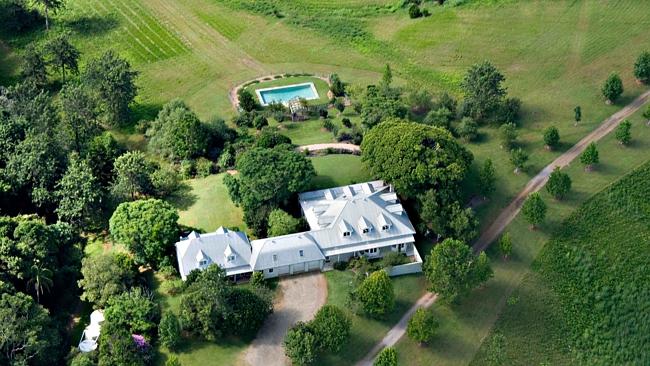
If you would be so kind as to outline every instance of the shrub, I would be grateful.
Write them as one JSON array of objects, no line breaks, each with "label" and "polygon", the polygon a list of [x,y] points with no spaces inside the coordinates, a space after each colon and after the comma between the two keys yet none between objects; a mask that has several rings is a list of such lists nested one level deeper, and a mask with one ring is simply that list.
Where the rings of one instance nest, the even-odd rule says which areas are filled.
[{"label": "shrub", "polygon": [[501,137],[502,142],[501,147],[507,149],[511,149],[514,145],[517,138],[517,131],[515,123],[506,123],[500,126],[499,130]]},{"label": "shrub", "polygon": [[267,234],[270,236],[280,236],[289,234],[297,232],[300,227],[300,220],[292,216],[281,209],[275,209],[269,214],[268,221],[268,227]]},{"label": "shrub", "polygon": [[154,191],[156,197],[160,198],[164,198],[169,196],[178,190],[180,186],[180,178],[178,173],[172,169],[167,167],[163,167],[153,172],[150,176],[151,183],[153,187]]},{"label": "shrub", "polygon": [[352,123],[350,119],[346,117],[342,119],[342,124],[347,128],[352,128]]},{"label": "shrub", "polygon": [[412,4],[409,8],[409,17],[412,19],[418,18],[423,16],[419,6],[415,4]]},{"label": "shrub", "polygon": [[338,97],[343,96],[345,93],[345,86],[337,74],[331,74],[329,78],[330,85],[330,89],[333,94]]},{"label": "shrub", "polygon": [[611,73],[606,80],[601,90],[604,97],[606,98],[608,102],[613,103],[618,99],[623,92],[623,85],[622,81],[620,77],[617,73]]},{"label": "shrub", "polygon": [[546,146],[550,149],[554,149],[558,146],[560,139],[560,137],[559,132],[557,128],[553,126],[550,126],[544,130],[543,137],[544,142]]},{"label": "shrub", "polygon": [[395,266],[407,263],[409,262],[408,258],[403,254],[398,252],[390,252],[385,255],[384,256],[381,261],[381,267],[384,268]]},{"label": "shrub", "polygon": [[318,114],[320,118],[327,118],[328,116],[328,110],[325,108],[322,108],[318,109]]},{"label": "shrub", "polygon": [[397,366],[397,354],[394,348],[390,347],[386,347],[379,353],[372,366]]},{"label": "shrub", "polygon": [[214,173],[214,163],[211,161],[205,158],[199,158],[196,162],[196,175],[199,177],[205,178]]},{"label": "shrub", "polygon": [[238,91],[239,103],[240,108],[245,111],[248,112],[252,111],[258,108],[259,106],[253,95],[249,90],[243,88]]},{"label": "shrub", "polygon": [[253,125],[257,130],[261,130],[264,126],[265,127],[269,125],[267,118],[262,115],[257,115],[253,120]]},{"label": "shrub", "polygon": [[298,322],[288,331],[284,339],[285,353],[292,361],[294,365],[307,365],[313,362],[315,359],[317,351],[317,340],[311,328],[305,322]]},{"label": "shrub", "polygon": [[328,119],[325,119],[322,124],[322,127],[328,131],[332,132],[336,127],[332,120]]},{"label": "shrub", "polygon": [[517,98],[512,97],[510,98],[506,98],[503,102],[499,107],[497,113],[495,117],[498,122],[507,123],[514,123],[518,120],[519,112],[521,108],[521,101]]},{"label": "shrub", "polygon": [[176,316],[173,312],[169,311],[162,316],[158,329],[158,334],[161,344],[167,348],[172,351],[176,350],[181,340],[181,331],[180,326],[178,320]]},{"label": "shrub", "polygon": [[432,340],[436,333],[436,331],[439,325],[432,311],[426,309],[420,308],[414,314],[408,322],[407,333],[409,337],[420,344],[426,343]]},{"label": "shrub", "polygon": [[596,146],[594,142],[591,142],[583,152],[580,157],[580,162],[585,166],[585,170],[588,171],[592,170],[594,164],[598,164],[599,160],[599,154]]},{"label": "shrub", "polygon": [[181,366],[180,360],[179,360],[177,356],[172,354],[171,356],[170,354],[165,362],[165,366]]},{"label": "shrub", "polygon": [[254,271],[251,276],[249,284],[254,287],[265,287],[266,285],[265,278],[263,272],[259,271]]},{"label": "shrub", "polygon": [[285,112],[281,111],[274,111],[272,115],[275,120],[279,123],[282,123],[285,119],[286,117]]},{"label": "shrub", "polygon": [[639,56],[636,61],[634,65],[634,75],[636,79],[644,83],[648,83],[650,80],[650,52],[644,50]]},{"label": "shrub", "polygon": [[524,152],[522,148],[519,148],[511,150],[510,157],[510,161],[515,168],[514,172],[517,174],[523,169],[525,165],[528,160],[528,154]]},{"label": "shrub", "polygon": [[622,122],[620,124],[617,128],[615,133],[615,137],[619,142],[620,144],[625,145],[629,144],[631,140],[631,129],[632,125],[630,121],[626,119]]},{"label": "shrub", "polygon": [[509,258],[512,252],[512,242],[511,237],[509,232],[505,232],[500,238],[498,243],[499,247],[499,250],[501,254],[505,259]]},{"label": "shrub", "polygon": [[348,339],[350,335],[351,321],[344,311],[333,305],[324,305],[316,314],[314,318],[309,324],[316,338],[318,345],[321,350],[325,350],[329,352],[338,352]]},{"label": "shrub", "polygon": [[464,117],[461,121],[457,129],[458,135],[464,140],[468,142],[476,139],[478,135],[478,124],[470,117]]},{"label": "shrub", "polygon": [[364,280],[356,291],[355,297],[360,301],[365,312],[372,317],[383,317],[393,309],[395,304],[395,297],[393,285],[386,271],[380,270],[371,274]]},{"label": "shrub", "polygon": [[179,172],[180,174],[183,179],[190,179],[194,177],[195,173],[195,168],[194,161],[190,160],[184,160],[180,162]]},{"label": "shrub", "polygon": [[555,167],[554,171],[552,172],[546,185],[547,190],[555,199],[559,200],[563,199],[570,190],[572,182],[568,174],[561,171],[559,167]]},{"label": "shrub", "polygon": [[347,270],[348,266],[348,262],[343,261],[339,261],[334,263],[333,266],[334,269],[339,271],[343,271]]}]

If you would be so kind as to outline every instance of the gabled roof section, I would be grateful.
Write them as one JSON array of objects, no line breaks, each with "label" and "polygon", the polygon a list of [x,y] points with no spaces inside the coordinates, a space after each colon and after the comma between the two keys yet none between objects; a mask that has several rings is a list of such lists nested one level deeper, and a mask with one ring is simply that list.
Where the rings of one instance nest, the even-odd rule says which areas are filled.
[{"label": "gabled roof section", "polygon": [[251,266],[255,271],[302,263],[310,261],[323,260],[324,256],[318,245],[313,239],[310,232],[299,233],[276,237],[265,239],[255,240],[251,243],[252,247],[252,255]]}]

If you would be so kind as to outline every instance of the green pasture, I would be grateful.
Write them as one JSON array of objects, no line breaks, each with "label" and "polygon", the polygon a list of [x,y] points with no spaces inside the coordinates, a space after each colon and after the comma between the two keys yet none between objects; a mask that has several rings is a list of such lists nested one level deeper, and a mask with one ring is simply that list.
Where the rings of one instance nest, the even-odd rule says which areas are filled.
[{"label": "green pasture", "polygon": [[[545,349],[548,341],[541,332],[533,336],[534,330],[523,329],[530,326],[539,329],[542,315],[534,311],[527,311],[524,318],[519,319],[513,325],[514,314],[508,315],[510,307],[506,303],[513,293],[521,290],[520,301],[529,300],[531,295],[524,292],[531,290],[529,282],[535,281],[534,274],[528,279],[531,265],[553,233],[560,228],[563,221],[592,196],[601,191],[630,171],[647,162],[650,156],[650,129],[638,112],[630,120],[633,125],[632,130],[633,140],[629,147],[621,146],[614,138],[613,133],[607,136],[597,144],[601,162],[594,172],[587,173],[577,160],[565,169],[572,179],[572,192],[562,201],[555,201],[543,188],[542,195],[548,206],[547,220],[538,230],[531,231],[521,214],[507,228],[513,240],[513,254],[509,261],[503,261],[492,247],[489,252],[495,276],[482,288],[476,290],[459,304],[447,305],[436,303],[433,308],[441,324],[438,336],[427,347],[421,347],[405,337],[396,345],[401,363],[408,364],[423,364],[450,365],[469,364],[497,320],[504,310],[506,319],[497,323],[510,332],[511,345],[507,355],[519,352],[522,356],[519,360],[525,360],[528,354],[535,361],[527,364],[537,364],[546,360],[562,364],[565,359],[562,351],[555,348]],[[514,332],[530,332],[531,338],[514,339]],[[539,288],[541,295],[548,293],[547,289]],[[474,361],[484,365],[484,357]],[[519,307],[513,311],[522,312],[526,310]],[[538,302],[524,304],[535,307]],[[523,288],[518,289],[524,279]],[[538,301],[539,297],[535,296],[533,300]]]}]

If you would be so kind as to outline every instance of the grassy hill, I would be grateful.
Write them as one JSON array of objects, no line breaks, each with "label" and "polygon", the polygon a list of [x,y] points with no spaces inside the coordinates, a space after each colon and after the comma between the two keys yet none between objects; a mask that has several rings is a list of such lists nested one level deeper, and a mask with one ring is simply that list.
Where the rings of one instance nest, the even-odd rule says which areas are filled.
[{"label": "grassy hill", "polygon": [[650,340],[650,268],[647,264],[650,260],[650,164],[648,163],[592,198],[566,220],[545,246],[533,266],[533,270],[513,294],[511,304],[505,308],[492,333],[492,338],[486,341],[472,364],[477,365],[489,364],[486,360],[494,351],[494,334],[503,334],[507,346],[502,349],[508,364],[574,364],[578,362],[594,365],[617,364],[648,364],[650,355],[646,346]]}]

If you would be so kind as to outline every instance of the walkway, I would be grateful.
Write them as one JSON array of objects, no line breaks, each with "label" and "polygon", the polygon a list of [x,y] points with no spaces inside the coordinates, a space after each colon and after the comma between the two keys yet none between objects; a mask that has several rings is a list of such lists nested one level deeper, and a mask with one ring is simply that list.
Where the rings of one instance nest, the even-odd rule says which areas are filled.
[{"label": "walkway", "polygon": [[262,365],[267,366],[284,366],[290,364],[284,353],[283,341],[288,329],[298,321],[307,321],[312,319],[315,314],[325,303],[327,299],[327,283],[323,274],[319,272],[282,278],[279,283],[280,298],[275,305],[274,311],[268,318],[258,333],[258,337],[254,340],[245,352],[245,363],[254,366]]},{"label": "walkway", "polygon": [[[475,252],[483,251],[497,238],[516,216],[520,210],[526,198],[529,194],[540,190],[546,182],[550,174],[556,166],[563,167],[568,165],[592,142],[598,141],[616,128],[618,124],[635,112],[650,100],[650,89],[630,103],[601,123],[601,125],[548,165],[530,181],[511,203],[510,203],[484,232],[473,246]],[[376,354],[386,347],[394,346],[404,334],[406,325],[411,315],[420,307],[429,308],[435,301],[438,295],[427,293],[420,298],[408,311],[404,316],[370,352],[356,366],[371,366]]]},{"label": "walkway", "polygon": [[310,152],[322,151],[327,149],[342,150],[347,151],[351,153],[360,153],[361,151],[360,147],[357,145],[346,143],[322,143],[320,144],[303,145],[296,148],[300,151],[304,151],[306,148]]}]

